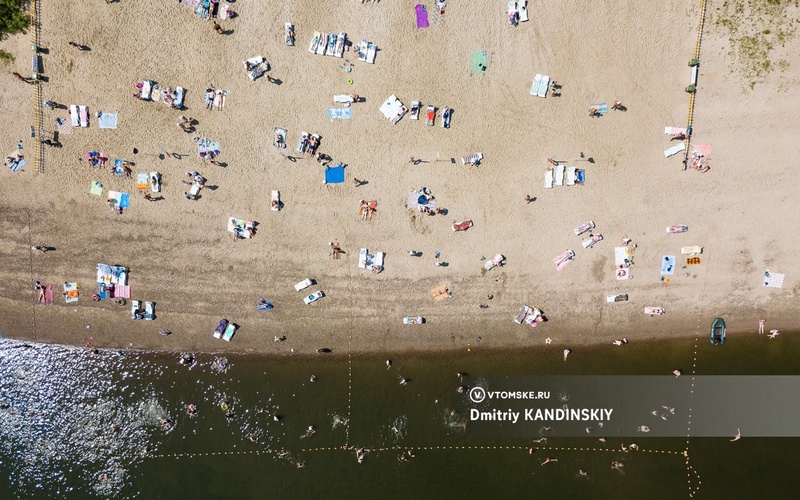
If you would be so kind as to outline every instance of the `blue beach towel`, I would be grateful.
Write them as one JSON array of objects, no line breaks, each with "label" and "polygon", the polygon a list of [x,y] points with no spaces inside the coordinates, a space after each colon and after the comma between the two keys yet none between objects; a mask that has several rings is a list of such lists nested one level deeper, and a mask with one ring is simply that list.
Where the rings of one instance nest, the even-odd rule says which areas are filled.
[{"label": "blue beach towel", "polygon": [[334,167],[330,167],[326,168],[325,173],[325,184],[332,184],[343,183],[345,179],[344,167],[341,163]]},{"label": "blue beach towel", "polygon": [[350,119],[352,115],[351,108],[347,107],[348,108],[328,108],[328,116],[330,120],[339,119]]},{"label": "blue beach towel", "polygon": [[18,159],[20,160],[10,162],[9,165],[11,172],[15,172],[19,171],[22,167],[26,165],[26,162],[24,158]]},{"label": "blue beach towel", "polygon": [[662,257],[661,275],[674,275],[675,259],[675,255],[666,255]]},{"label": "blue beach towel", "polygon": [[116,129],[118,122],[118,114],[107,113],[103,112],[98,119],[99,128],[104,129]]}]

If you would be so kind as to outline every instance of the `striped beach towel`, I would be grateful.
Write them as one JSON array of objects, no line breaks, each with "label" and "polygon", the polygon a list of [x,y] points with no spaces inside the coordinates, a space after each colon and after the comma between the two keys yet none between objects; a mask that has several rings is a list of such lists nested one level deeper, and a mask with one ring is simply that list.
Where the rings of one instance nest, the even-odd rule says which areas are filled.
[{"label": "striped beach towel", "polygon": [[123,298],[130,299],[131,295],[131,289],[130,285],[115,285],[114,292],[114,298]]}]

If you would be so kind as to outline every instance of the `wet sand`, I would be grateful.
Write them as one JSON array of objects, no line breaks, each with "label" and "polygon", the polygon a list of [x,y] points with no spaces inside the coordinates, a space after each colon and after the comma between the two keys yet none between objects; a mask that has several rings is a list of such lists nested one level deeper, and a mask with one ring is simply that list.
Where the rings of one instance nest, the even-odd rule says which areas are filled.
[{"label": "wet sand", "polygon": [[[662,151],[671,145],[663,127],[686,125],[688,62],[694,49],[698,12],[675,0],[653,7],[632,2],[619,12],[585,0],[572,6],[568,17],[557,7],[540,7],[530,21],[511,28],[498,2],[448,7],[443,25],[416,30],[412,5],[337,2],[328,10],[306,0],[279,5],[231,4],[240,16],[220,23],[233,33],[221,36],[184,6],[154,1],[92,5],[68,1],[69,6],[42,1],[43,92],[46,99],[89,106],[90,127],[60,137],[63,147],[45,149],[45,173],[0,171],[0,330],[6,337],[72,344],[152,349],[311,354],[317,348],[371,352],[525,347],[552,339],[554,347],[608,342],[625,335],[631,342],[707,331],[715,316],[725,317],[730,332],[756,332],[759,318],[767,318],[767,330],[799,328],[793,314],[800,236],[789,228],[799,205],[789,175],[795,150],[797,88],[771,77],[754,92],[744,93],[730,72],[725,40],[709,33],[704,39],[692,142],[714,145],[710,172],[683,171],[680,155],[665,159]],[[15,80],[10,71],[29,72],[30,36],[21,35],[2,42],[18,58],[0,78],[4,97],[0,102],[2,147],[9,154],[19,138],[30,152],[31,86]],[[129,308],[92,300],[97,262],[129,266],[133,299],[156,301],[156,321],[131,321]],[[302,130],[322,135],[321,151],[347,164],[345,184],[323,185],[323,168],[308,156],[290,162],[270,144],[273,127],[288,128],[289,155]],[[379,46],[375,66],[354,60],[349,74],[342,70],[343,59],[309,54],[307,46],[316,30],[346,31],[355,43],[365,37]],[[163,200],[149,203],[136,192],[135,181],[92,169],[81,159],[88,149],[135,162],[134,173],[158,170],[163,176]],[[377,109],[388,95],[454,109],[450,130],[405,118],[393,126]],[[130,98],[142,78],[187,89],[186,111]],[[586,185],[543,188],[548,156],[586,170]],[[631,281],[615,280],[613,248],[624,235],[637,244]],[[407,194],[427,186],[447,215],[423,216],[405,210]],[[103,198],[86,194],[93,179],[108,189],[132,193],[131,207],[121,216],[109,210]],[[330,122],[326,115],[334,94],[356,92],[367,101],[352,105],[352,120]],[[267,57],[280,84],[248,79],[240,61],[257,54]],[[203,163],[194,155],[195,135],[221,141],[223,167]],[[260,222],[254,239],[234,242],[225,227],[229,215]],[[547,74],[562,86],[560,97],[535,98],[528,93],[535,73]],[[386,252],[385,271],[376,275],[356,267],[361,248]],[[187,201],[180,179],[197,169],[209,180],[198,201]],[[512,323],[521,304],[539,307],[549,320],[534,329]],[[606,239],[585,250],[572,228],[591,218]],[[291,285],[309,276],[327,296],[308,307]],[[204,109],[203,91],[210,83],[230,92],[223,111]],[[231,344],[212,338],[211,333],[222,316],[242,326]],[[36,306],[32,282],[55,283],[56,306]],[[590,119],[588,103],[620,99],[628,109]],[[80,302],[66,306],[57,294],[64,281],[79,282]],[[119,110],[119,129],[99,130],[94,112]],[[787,274],[783,289],[763,288],[760,281],[766,268]],[[702,245],[701,265],[683,266],[680,246]],[[659,273],[662,255],[677,255],[677,270],[666,285]],[[470,74],[471,51],[487,50],[487,74]],[[359,220],[360,199],[378,200],[378,214],[370,221]],[[568,247],[576,251],[575,261],[559,272],[551,260]],[[187,135],[174,125],[181,114],[197,119],[197,133]],[[481,258],[505,254],[507,266],[485,273]],[[282,34],[284,20],[296,25],[297,47],[285,47]],[[429,290],[449,283],[453,299],[433,302]],[[465,167],[458,158],[480,150],[485,158],[479,167]],[[285,210],[270,211],[269,192],[280,189]],[[44,110],[45,131],[67,111]],[[337,239],[347,254],[332,261],[328,243]],[[453,233],[452,221],[473,219],[468,232]],[[403,326],[404,315],[423,315],[426,325]],[[671,224],[688,224],[689,232],[672,236],[664,231]],[[630,301],[608,305],[605,296],[627,292]],[[276,304],[272,311],[256,311],[259,295]],[[647,305],[667,308],[664,317],[643,315]],[[56,247],[46,254],[30,253],[32,243]],[[796,81],[798,68],[790,67],[780,78]],[[181,153],[182,159],[158,157],[162,150]],[[92,50],[80,53],[69,42],[85,43]],[[435,250],[449,266],[435,267]],[[798,43],[792,39],[783,50],[790,54]],[[410,155],[424,161],[410,166]],[[355,188],[353,177],[368,183]]]}]

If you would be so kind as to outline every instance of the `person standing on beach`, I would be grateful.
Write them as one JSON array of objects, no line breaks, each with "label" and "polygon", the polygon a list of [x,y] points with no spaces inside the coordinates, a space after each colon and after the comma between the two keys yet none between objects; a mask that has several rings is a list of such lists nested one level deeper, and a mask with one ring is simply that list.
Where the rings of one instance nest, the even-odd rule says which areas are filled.
[{"label": "person standing on beach", "polygon": [[215,21],[213,23],[213,27],[214,31],[220,34],[224,34],[224,31],[220,25],[220,24]]}]

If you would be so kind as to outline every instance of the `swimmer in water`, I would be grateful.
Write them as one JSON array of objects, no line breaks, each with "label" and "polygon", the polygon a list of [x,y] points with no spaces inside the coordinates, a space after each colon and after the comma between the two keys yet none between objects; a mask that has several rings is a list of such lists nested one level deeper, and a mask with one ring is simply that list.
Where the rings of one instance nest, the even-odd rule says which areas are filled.
[{"label": "swimmer in water", "polygon": [[193,404],[189,404],[187,409],[188,411],[189,416],[194,416],[196,412],[196,406]]},{"label": "swimmer in water", "polygon": [[315,382],[317,379],[316,375],[314,374],[312,374],[310,378],[310,382]]},{"label": "swimmer in water", "polygon": [[389,359],[387,359],[385,363],[386,365],[387,370],[391,368],[392,364],[392,361]]}]

